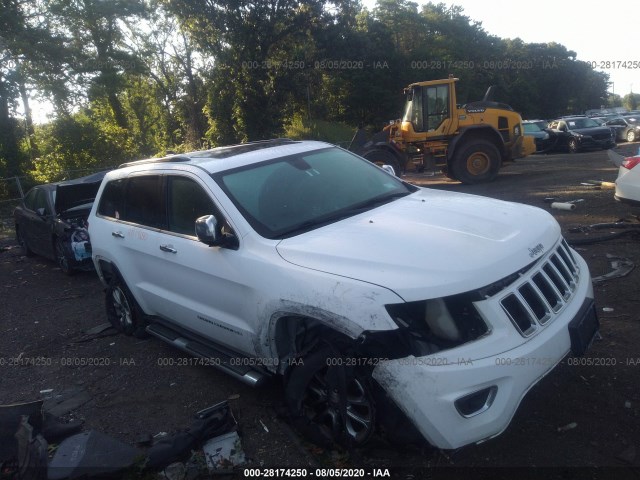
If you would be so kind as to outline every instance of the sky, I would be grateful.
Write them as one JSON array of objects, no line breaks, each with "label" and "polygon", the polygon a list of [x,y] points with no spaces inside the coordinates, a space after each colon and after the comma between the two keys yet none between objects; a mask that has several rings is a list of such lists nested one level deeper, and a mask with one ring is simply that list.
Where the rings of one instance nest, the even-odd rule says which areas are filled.
[{"label": "sky", "polygon": [[[433,3],[462,6],[464,10],[463,14],[478,22],[489,34],[504,38],[519,38],[528,43],[545,43],[556,42],[577,53],[577,60],[596,62],[597,70],[609,74],[611,83],[609,90],[623,97],[632,90],[636,93],[640,92],[640,3],[636,0],[614,0],[610,2],[599,0],[536,0],[532,1],[494,0],[432,0]],[[371,10],[375,5],[375,0],[363,0],[363,4]],[[421,5],[429,2],[422,0],[412,0]],[[628,64],[636,62],[635,69]]]}]

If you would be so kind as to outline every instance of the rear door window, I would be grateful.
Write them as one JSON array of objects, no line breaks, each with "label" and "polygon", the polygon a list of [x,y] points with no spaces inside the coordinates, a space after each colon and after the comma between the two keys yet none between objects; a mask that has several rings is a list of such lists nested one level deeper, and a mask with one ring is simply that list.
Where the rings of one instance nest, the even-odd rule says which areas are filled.
[{"label": "rear door window", "polygon": [[119,217],[123,220],[145,226],[162,229],[166,228],[166,205],[164,191],[164,178],[159,175],[134,176],[127,179],[124,195],[125,201],[125,206],[124,213]]}]

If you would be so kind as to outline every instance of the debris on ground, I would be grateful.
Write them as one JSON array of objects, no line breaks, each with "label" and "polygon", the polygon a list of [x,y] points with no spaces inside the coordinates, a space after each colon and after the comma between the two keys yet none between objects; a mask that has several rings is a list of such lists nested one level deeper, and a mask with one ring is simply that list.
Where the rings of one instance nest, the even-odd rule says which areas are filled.
[{"label": "debris on ground", "polygon": [[634,269],[635,265],[633,262],[626,258],[618,257],[613,255],[607,254],[607,257],[610,261],[611,268],[614,270],[606,274],[594,277],[592,279],[593,284],[601,283],[609,280],[626,276]]},{"label": "debris on ground", "polygon": [[234,431],[229,433],[216,437],[206,442],[203,448],[208,468],[211,473],[233,470],[234,467],[244,464],[246,460],[237,431]]},{"label": "debris on ground", "polygon": [[557,431],[560,432],[564,432],[569,430],[574,429],[577,427],[577,423],[576,422],[572,422],[568,424],[557,428]]},{"label": "debris on ground", "polygon": [[[195,478],[204,473],[233,473],[234,468],[247,462],[237,430],[238,425],[226,400],[197,412],[190,427],[173,433],[153,436],[148,435],[136,447],[96,430],[81,432],[82,422],[65,423],[50,413],[64,414],[86,402],[86,392],[80,389],[43,400],[16,405],[0,406],[0,462],[3,474],[13,475],[24,480],[62,480],[72,478],[92,478],[119,475],[135,469],[147,472],[159,472],[160,477],[173,480]],[[60,441],[59,445],[54,446],[52,459],[48,460],[51,441]],[[138,447],[142,445],[151,445],[145,450]]]}]

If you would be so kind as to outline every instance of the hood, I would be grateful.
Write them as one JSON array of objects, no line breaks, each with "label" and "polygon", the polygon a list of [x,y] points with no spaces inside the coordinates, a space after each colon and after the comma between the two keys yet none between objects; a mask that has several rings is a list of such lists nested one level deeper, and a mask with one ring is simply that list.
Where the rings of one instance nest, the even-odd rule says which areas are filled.
[{"label": "hood", "polygon": [[294,237],[282,240],[277,247],[279,254],[288,262],[304,267],[375,284],[390,289],[407,301],[414,301],[460,293],[486,286],[513,273],[532,262],[554,247],[560,236],[560,227],[552,216],[539,208],[476,196],[428,189],[421,189],[415,193],[370,211]]},{"label": "hood", "polygon": [[611,135],[611,129],[608,127],[590,127],[588,128],[575,128],[571,129],[571,132],[578,133],[582,135],[589,136],[593,136],[601,134],[606,134]]},{"label": "hood", "polygon": [[55,211],[59,214],[79,205],[90,203],[94,201],[103,178],[107,172],[105,171],[68,181],[62,182],[56,185],[55,206]]}]

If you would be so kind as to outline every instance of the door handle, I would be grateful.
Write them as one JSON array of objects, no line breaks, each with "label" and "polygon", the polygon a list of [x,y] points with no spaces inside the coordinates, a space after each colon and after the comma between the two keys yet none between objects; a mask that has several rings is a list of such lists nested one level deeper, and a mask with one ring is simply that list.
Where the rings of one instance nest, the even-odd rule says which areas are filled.
[{"label": "door handle", "polygon": [[112,236],[118,238],[125,238],[124,234],[122,232],[118,231],[114,231],[113,233],[112,231]]},{"label": "door handle", "polygon": [[160,245],[159,249],[165,252],[174,253],[174,254],[178,252],[177,251],[173,246],[169,245]]}]

